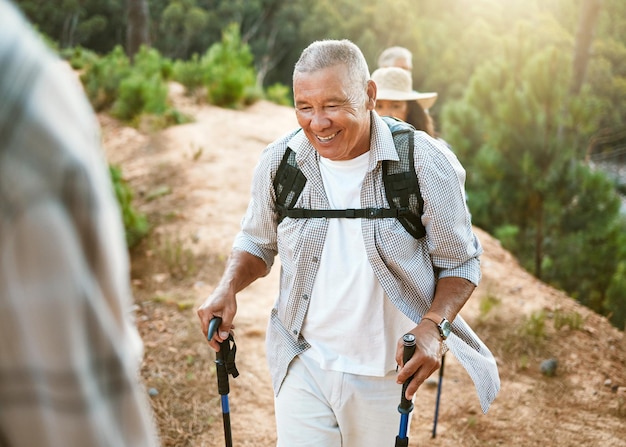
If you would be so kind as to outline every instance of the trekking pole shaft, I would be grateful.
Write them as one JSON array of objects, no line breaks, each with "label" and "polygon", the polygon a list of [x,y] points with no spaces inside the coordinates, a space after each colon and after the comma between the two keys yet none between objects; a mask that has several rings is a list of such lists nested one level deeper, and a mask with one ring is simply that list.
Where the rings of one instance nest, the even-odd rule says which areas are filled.
[{"label": "trekking pole shaft", "polygon": [[[225,447],[232,447],[232,438],[230,418],[230,413],[228,396],[229,390],[228,370],[226,365],[226,361],[230,353],[230,338],[220,344],[220,351],[216,352],[215,357],[216,373],[218,385],[218,391],[221,396],[221,405],[222,409],[225,443]],[[218,329],[222,321],[221,317],[214,317],[209,323],[207,338],[210,342]]]},{"label": "trekking pole shaft", "polygon": [[228,396],[224,394],[221,398],[222,409],[223,419],[223,423],[225,438],[225,447],[232,447],[232,436],[230,420],[230,416]]},{"label": "trekking pole shaft", "polygon": [[[408,435],[407,437],[409,418],[409,414],[413,409],[413,405],[412,401],[406,398],[406,390],[413,377],[413,375],[402,384],[402,392],[400,405],[397,407],[401,415],[400,420],[399,434],[396,438],[395,447],[408,447]],[[403,336],[404,349],[403,350],[403,365],[405,365],[412,357],[415,351],[415,335],[408,333]]]},{"label": "trekking pole shaft", "polygon": [[437,396],[436,400],[435,411],[432,434],[431,438],[436,438],[437,425],[439,413],[440,398],[441,394],[442,384],[444,371],[445,353],[442,357],[441,362],[437,392]]}]

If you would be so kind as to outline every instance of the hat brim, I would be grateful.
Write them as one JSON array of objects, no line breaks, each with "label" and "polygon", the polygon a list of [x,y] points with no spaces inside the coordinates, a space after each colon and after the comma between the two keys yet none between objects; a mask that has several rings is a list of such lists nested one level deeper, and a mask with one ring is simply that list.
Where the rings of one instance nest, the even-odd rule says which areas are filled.
[{"label": "hat brim", "polygon": [[438,95],[436,92],[426,92],[408,91],[410,92],[387,89],[379,89],[376,96],[378,100],[403,101],[411,101],[415,100],[419,102],[420,106],[425,109],[428,109],[433,106],[437,99]]}]

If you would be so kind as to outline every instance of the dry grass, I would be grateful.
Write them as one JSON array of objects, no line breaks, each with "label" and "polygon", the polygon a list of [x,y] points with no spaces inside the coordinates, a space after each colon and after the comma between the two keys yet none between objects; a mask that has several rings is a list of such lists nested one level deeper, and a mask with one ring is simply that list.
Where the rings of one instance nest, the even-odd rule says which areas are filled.
[{"label": "dry grass", "polygon": [[[200,298],[211,290],[222,270],[231,239],[247,203],[250,175],[263,146],[294,124],[293,111],[264,103],[240,112],[196,106],[198,122],[168,131],[162,145],[153,145],[151,139],[103,118],[109,156],[124,167],[140,201],[140,210],[147,214],[153,227],[150,237],[132,252],[132,274],[139,329],[145,344],[145,359],[141,373],[147,387],[158,391],[151,399],[164,447],[216,447],[224,445],[220,402],[215,379],[214,354],[201,337],[194,309]],[[471,381],[452,356],[446,363],[438,437],[430,440],[435,391],[431,388],[419,389],[409,445],[428,445],[432,447],[524,446],[545,445],[561,447],[576,445],[626,447],[626,338],[623,333],[612,328],[606,319],[594,314],[524,272],[509,253],[504,251],[494,239],[476,229],[485,249],[483,264],[483,282],[464,311],[468,322],[492,350],[499,365],[502,388],[487,416],[482,416]],[[269,309],[279,284],[276,280],[271,289],[253,288],[255,296],[244,296],[238,318],[238,366],[242,375],[232,385],[236,446],[269,447],[276,444],[273,423],[273,398],[263,352],[263,335]],[[555,357],[560,361],[554,377],[544,377],[538,368],[542,359]],[[203,151],[185,150],[193,143]]]}]

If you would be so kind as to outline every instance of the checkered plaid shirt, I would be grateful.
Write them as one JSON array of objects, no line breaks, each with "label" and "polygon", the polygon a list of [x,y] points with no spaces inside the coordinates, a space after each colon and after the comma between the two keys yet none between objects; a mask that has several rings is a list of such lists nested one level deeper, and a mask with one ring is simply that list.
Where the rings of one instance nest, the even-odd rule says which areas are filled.
[{"label": "checkered plaid shirt", "polygon": [[139,379],[142,344],[134,324],[128,270],[128,257],[120,215],[101,148],[96,119],[73,74],[61,64],[26,25],[15,8],[4,0],[0,0],[0,446],[74,447],[155,447],[159,445],[149,405]]},{"label": "checkered plaid shirt", "polygon": [[[361,224],[367,255],[375,274],[389,298],[403,313],[417,323],[429,308],[433,298],[437,278],[462,277],[476,284],[480,281],[480,262],[481,246],[472,230],[470,215],[466,206],[464,190],[465,172],[453,153],[445,146],[421,132],[415,132],[415,166],[424,203],[423,222],[428,235],[420,240],[413,239],[396,218],[376,219],[362,219]],[[268,357],[275,393],[279,389],[292,359],[310,347],[301,332],[324,244],[328,223],[327,219],[285,219],[277,225],[273,179],[287,146],[296,152],[296,161],[308,180],[295,206],[313,209],[330,209],[318,165],[318,154],[302,132],[295,131],[269,145],[263,153],[254,173],[251,199],[234,246],[262,258],[268,266],[272,265],[276,254],[280,255],[281,273],[279,298],[271,313],[267,344]],[[483,410],[487,410],[499,390],[499,378],[496,363],[491,353],[460,316],[453,322],[453,334],[447,339],[447,345],[474,380]],[[369,163],[361,191],[361,204],[363,208],[388,206],[382,179],[381,160],[398,158],[389,128],[376,113],[372,111],[372,128]]]}]

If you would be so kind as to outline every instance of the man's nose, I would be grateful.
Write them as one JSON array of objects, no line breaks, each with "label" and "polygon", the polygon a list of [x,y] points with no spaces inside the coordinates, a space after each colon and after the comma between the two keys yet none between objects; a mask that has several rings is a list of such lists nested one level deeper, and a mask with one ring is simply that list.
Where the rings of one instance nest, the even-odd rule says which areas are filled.
[{"label": "man's nose", "polygon": [[327,113],[323,110],[315,111],[311,120],[311,128],[314,130],[322,130],[327,128],[331,125],[331,121],[329,118]]}]

